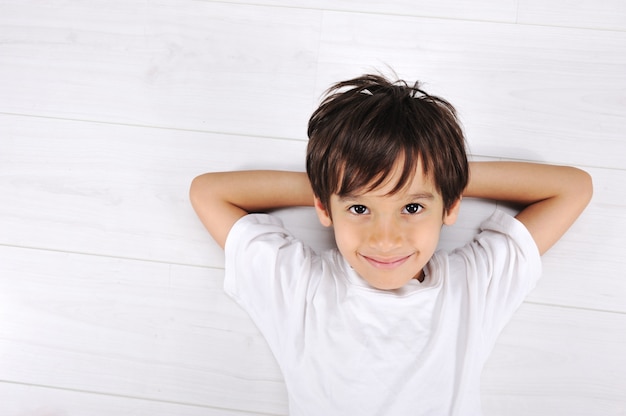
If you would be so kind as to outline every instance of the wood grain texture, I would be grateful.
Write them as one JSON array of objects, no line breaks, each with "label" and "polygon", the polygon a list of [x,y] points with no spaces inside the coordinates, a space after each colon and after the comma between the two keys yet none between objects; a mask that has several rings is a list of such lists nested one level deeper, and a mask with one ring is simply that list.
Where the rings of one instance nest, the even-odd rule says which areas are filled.
[{"label": "wood grain texture", "polygon": [[282,377],[264,340],[246,314],[223,293],[223,270],[37,250],[0,247],[0,350],[2,354],[2,380],[142,399],[266,413],[284,412],[285,404]]},{"label": "wood grain texture", "polygon": [[426,91],[448,98],[458,109],[467,134],[471,153],[487,156],[526,159],[585,166],[598,166],[622,169],[624,165],[621,155],[626,154],[626,141],[622,139],[626,126],[626,55],[617,51],[626,50],[626,33],[460,21],[443,21],[406,17],[343,13],[326,13],[324,21],[319,61],[318,89],[332,82],[389,65],[401,78],[424,81]]},{"label": "wood grain texture", "polygon": [[[92,123],[13,116],[0,116],[0,133],[12,138],[0,142],[0,153],[7,159],[2,165],[0,188],[5,204],[0,204],[0,244],[182,264],[223,267],[223,253],[203,229],[190,206],[187,194],[189,183],[194,176],[205,171],[260,168],[304,170],[305,142]],[[626,282],[613,272],[626,269],[626,262],[621,253],[626,233],[626,221],[621,214],[626,207],[622,196],[626,191],[626,171],[611,169],[588,169],[594,178],[596,190],[592,204],[571,230],[544,258],[544,278],[529,299],[536,302],[625,312]],[[458,224],[444,229],[440,248],[449,250],[465,243],[477,232],[479,224],[496,208],[493,204],[469,200],[464,203]],[[332,233],[320,225],[312,209],[286,210],[279,214],[294,233],[319,251],[332,246]]]},{"label": "wood grain texture", "polygon": [[67,2],[62,7],[55,3],[4,2],[0,16],[0,89],[4,97],[0,106],[0,112],[200,130],[286,137],[304,137],[306,120],[315,102],[313,98],[320,25],[322,13],[318,11],[277,8],[271,9],[190,0],[161,2],[149,5],[137,0],[117,1]]},{"label": "wood grain texture", "polygon": [[[166,408],[171,403],[186,403],[194,407],[208,407],[210,412],[222,408],[285,415],[286,404],[282,377],[266,344],[250,319],[221,290],[223,276],[220,270],[109,258],[5,247],[0,249],[0,312],[3,317],[0,326],[0,349],[3,354],[3,381],[96,393],[106,396],[134,398],[142,403],[152,400]],[[626,363],[622,353],[625,340],[626,316],[622,314],[527,304],[522,307],[499,341],[486,369],[483,390],[488,412],[516,415],[541,412],[558,408],[582,415],[599,408],[607,415],[619,415]],[[13,407],[25,407],[30,401],[20,399],[11,401]],[[10,384],[0,384],[0,395],[13,388]]]},{"label": "wood grain texture", "polygon": [[626,221],[621,213],[626,209],[626,176],[624,170],[601,169],[589,168],[586,170],[592,175],[594,182],[594,196],[588,208],[563,238],[543,257],[544,277],[537,289],[528,297],[529,301],[626,313],[626,259],[623,253],[626,242]]},{"label": "wood grain texture", "polygon": [[262,413],[240,411],[177,403],[172,403],[156,400],[146,400],[121,396],[116,396],[97,394],[81,391],[75,391],[44,387],[0,382],[0,399],[3,415],[12,416],[79,416],[83,415],[96,416],[132,415],[169,416],[260,416]]},{"label": "wood grain texture", "polygon": [[626,384],[626,359],[623,353],[623,348],[626,342],[626,315],[622,314],[524,304],[504,331],[484,371],[482,395],[485,413],[494,415],[567,414],[582,416],[592,414],[625,415],[624,388]]},{"label": "wood grain texture", "polygon": [[[173,10],[165,6],[144,10],[142,6],[126,2],[114,8],[100,4],[83,7],[41,9],[55,25],[44,26],[28,12],[28,5],[11,7],[2,17],[7,31],[2,43],[3,64],[0,68],[0,81],[7,98],[0,111],[16,113],[303,139],[306,121],[322,91],[334,81],[390,65],[404,78],[426,80],[431,88],[454,102],[460,110],[473,153],[499,157],[514,157],[563,163],[621,168],[621,157],[626,151],[622,136],[626,123],[624,93],[626,62],[626,33],[454,20],[271,7],[258,7],[206,2],[190,2]],[[52,56],[43,72],[37,51],[44,38],[54,41],[45,51]],[[86,24],[76,26],[79,16],[89,17]],[[116,18],[120,14],[136,16],[135,20]]]},{"label": "wood grain texture", "polygon": [[435,2],[424,0],[359,1],[353,0],[344,0],[340,2],[329,0],[297,0],[293,1],[283,0],[224,0],[229,3],[250,4],[311,9],[362,13],[385,14],[409,16],[434,17],[438,18],[506,22],[516,22],[518,0],[480,0],[474,1],[470,4],[461,0],[443,0]]},{"label": "wood grain texture", "polygon": [[303,170],[305,142],[253,138],[218,134],[171,130],[0,115],[0,153],[5,160],[1,165],[0,185],[5,203],[0,204],[0,243],[13,245],[186,264],[223,265],[223,253],[213,244],[197,219],[189,203],[188,188],[194,176],[207,171],[259,168]]},{"label": "wood grain texture", "polygon": [[619,0],[604,0],[600,1],[588,0],[553,0],[549,1],[535,0],[519,0],[518,15],[518,23],[539,25],[579,27],[601,30],[626,31],[626,4]]},{"label": "wood grain texture", "polygon": [[[514,159],[573,164],[592,173],[596,193],[586,213],[544,258],[544,277],[503,334],[485,371],[482,389],[486,415],[626,414],[625,307],[626,179],[626,54],[623,5],[615,0],[591,1],[480,0],[469,5],[458,0],[436,2],[395,0],[389,2],[253,0],[249,1],[139,0],[41,2],[0,0],[0,414],[9,416],[145,414],[154,415],[287,414],[285,387],[274,359],[253,323],[222,291],[223,253],[201,226],[189,204],[187,192],[192,177],[207,171],[260,168],[304,170],[306,120],[330,83],[389,65],[403,78],[424,80],[426,90],[449,99],[458,108],[475,160]],[[471,199],[464,201],[458,225],[444,229],[440,247],[448,250],[469,240],[497,204]],[[294,233],[320,251],[333,245],[331,232],[321,227],[310,207],[276,212]]]}]

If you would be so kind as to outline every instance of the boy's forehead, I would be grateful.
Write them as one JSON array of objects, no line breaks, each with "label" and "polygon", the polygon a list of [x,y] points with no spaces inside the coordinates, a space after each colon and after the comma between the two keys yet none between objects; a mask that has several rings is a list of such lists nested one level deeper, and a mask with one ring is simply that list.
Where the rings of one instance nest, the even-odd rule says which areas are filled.
[{"label": "boy's forehead", "polygon": [[375,181],[360,189],[357,189],[345,195],[336,195],[342,200],[354,199],[356,197],[368,196],[387,197],[391,197],[395,196],[403,198],[408,197],[419,199],[434,199],[442,197],[437,190],[431,175],[426,175],[420,165],[414,172],[414,173],[401,188],[397,189],[398,183],[403,180],[401,167],[397,167],[390,175],[387,175],[378,186],[373,187],[371,186]]}]

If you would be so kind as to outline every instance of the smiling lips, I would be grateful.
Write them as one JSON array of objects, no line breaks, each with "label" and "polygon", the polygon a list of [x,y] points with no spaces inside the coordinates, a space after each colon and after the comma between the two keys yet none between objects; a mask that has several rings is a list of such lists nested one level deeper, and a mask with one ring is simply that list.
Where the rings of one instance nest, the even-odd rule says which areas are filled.
[{"label": "smiling lips", "polygon": [[368,263],[375,267],[379,269],[390,270],[398,267],[405,263],[412,255],[402,256],[401,257],[385,258],[370,257],[365,255],[361,255]]}]

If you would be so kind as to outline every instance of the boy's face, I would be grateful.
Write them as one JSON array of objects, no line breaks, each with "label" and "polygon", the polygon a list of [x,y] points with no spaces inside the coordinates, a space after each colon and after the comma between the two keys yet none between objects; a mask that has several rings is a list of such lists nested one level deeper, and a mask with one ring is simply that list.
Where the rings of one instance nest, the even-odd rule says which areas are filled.
[{"label": "boy's face", "polygon": [[337,245],[340,252],[356,272],[373,287],[388,290],[400,288],[413,278],[420,279],[424,267],[435,251],[443,224],[450,225],[455,222],[460,204],[460,199],[445,213],[441,195],[437,192],[431,179],[425,176],[420,164],[414,177],[405,188],[394,194],[389,194],[396,184],[402,168],[397,165],[391,176],[381,186],[370,192],[363,192],[343,198],[333,193],[330,199],[330,213],[325,210],[317,198],[314,202],[321,223],[326,226],[333,225]]}]

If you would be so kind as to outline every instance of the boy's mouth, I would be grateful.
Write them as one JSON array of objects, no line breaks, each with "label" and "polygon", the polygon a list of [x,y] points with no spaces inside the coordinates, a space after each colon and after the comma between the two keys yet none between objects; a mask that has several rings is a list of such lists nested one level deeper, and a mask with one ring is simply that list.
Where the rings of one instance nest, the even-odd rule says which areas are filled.
[{"label": "boy's mouth", "polygon": [[366,256],[367,255],[360,254],[360,256],[366,260],[369,264],[376,268],[381,269],[393,269],[398,267],[406,262],[412,255],[401,256],[391,257],[390,258]]}]

